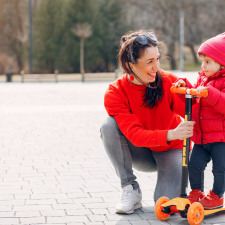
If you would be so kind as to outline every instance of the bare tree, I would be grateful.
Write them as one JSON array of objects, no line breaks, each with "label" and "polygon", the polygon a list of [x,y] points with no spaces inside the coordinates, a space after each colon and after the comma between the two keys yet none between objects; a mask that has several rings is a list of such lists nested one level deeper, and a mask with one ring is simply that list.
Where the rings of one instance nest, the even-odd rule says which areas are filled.
[{"label": "bare tree", "polygon": [[128,0],[126,4],[126,11],[128,12],[127,19],[129,24],[131,24],[133,29],[150,29],[156,32],[160,38],[164,41],[167,46],[168,55],[170,59],[170,65],[171,69],[176,69],[176,62],[175,51],[176,43],[179,39],[179,7],[178,0],[169,1],[167,0],[156,0],[158,1],[150,0],[137,1],[133,0]]},{"label": "bare tree", "polygon": [[74,34],[80,38],[80,72],[82,75],[82,82],[84,82],[84,40],[90,36],[91,36],[92,32],[91,25],[87,23],[77,23],[71,30],[73,33]]},{"label": "bare tree", "polygon": [[[1,44],[0,48],[2,52],[3,52],[9,57],[12,62],[13,59],[14,68],[16,67],[15,64],[17,64],[19,70],[23,69],[24,63],[24,43],[26,42],[28,34],[27,32],[25,20],[27,19],[27,15],[26,11],[28,6],[26,1],[20,0],[2,0],[0,9],[1,13],[0,22],[1,32],[0,34]],[[17,72],[15,71],[7,71],[10,72]]]}]

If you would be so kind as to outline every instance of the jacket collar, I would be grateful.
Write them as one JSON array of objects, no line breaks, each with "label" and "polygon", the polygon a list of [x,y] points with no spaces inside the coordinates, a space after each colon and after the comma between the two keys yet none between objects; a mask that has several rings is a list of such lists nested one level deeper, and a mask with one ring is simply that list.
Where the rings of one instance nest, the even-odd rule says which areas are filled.
[{"label": "jacket collar", "polygon": [[203,77],[205,77],[207,78],[208,82],[210,80],[216,79],[220,77],[225,77],[225,69],[223,69],[219,71],[214,75],[210,77],[206,77],[205,75],[204,71],[202,69],[199,71],[199,75]]}]

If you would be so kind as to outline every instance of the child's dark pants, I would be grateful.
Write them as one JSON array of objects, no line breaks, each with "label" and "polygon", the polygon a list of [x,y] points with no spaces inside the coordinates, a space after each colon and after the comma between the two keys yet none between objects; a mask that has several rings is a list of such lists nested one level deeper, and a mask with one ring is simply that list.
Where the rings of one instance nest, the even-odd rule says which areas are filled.
[{"label": "child's dark pants", "polygon": [[216,143],[200,144],[202,145],[195,144],[191,155],[189,166],[189,177],[192,190],[193,189],[201,189],[203,192],[204,186],[204,171],[208,162],[212,159],[212,172],[214,176],[214,180],[213,187],[212,191],[217,194],[220,198],[223,196],[225,188],[225,143],[221,142],[214,142]]}]

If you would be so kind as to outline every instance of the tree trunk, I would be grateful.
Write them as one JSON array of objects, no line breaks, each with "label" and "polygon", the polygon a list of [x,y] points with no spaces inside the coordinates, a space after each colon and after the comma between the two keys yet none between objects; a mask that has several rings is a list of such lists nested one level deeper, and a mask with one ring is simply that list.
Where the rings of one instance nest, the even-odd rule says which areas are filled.
[{"label": "tree trunk", "polygon": [[186,45],[190,48],[193,58],[195,64],[198,64],[199,63],[196,52],[195,53],[194,45],[190,44]]},{"label": "tree trunk", "polygon": [[80,40],[80,72],[82,76],[82,82],[84,82],[84,38],[81,37]]},{"label": "tree trunk", "polygon": [[172,44],[171,42],[168,46],[168,56],[169,56],[171,60],[170,59],[170,64],[171,70],[176,70],[177,68],[177,67],[174,54],[175,50],[175,46],[174,41]]},{"label": "tree trunk", "polygon": [[19,42],[17,47],[18,47],[15,52],[17,63],[19,68],[19,72],[24,69],[23,66],[24,68],[23,57],[23,44],[20,42]]}]

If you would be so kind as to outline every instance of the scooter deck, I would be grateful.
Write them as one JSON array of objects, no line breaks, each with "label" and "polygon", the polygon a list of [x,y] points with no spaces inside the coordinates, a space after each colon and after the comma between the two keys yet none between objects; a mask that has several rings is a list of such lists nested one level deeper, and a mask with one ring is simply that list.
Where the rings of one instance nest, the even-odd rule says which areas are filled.
[{"label": "scooter deck", "polygon": [[[186,205],[191,205],[190,201],[189,200],[185,198],[178,197],[173,199],[172,199],[167,202],[161,205],[164,207],[168,207],[175,206],[177,210],[181,211],[184,210]],[[216,215],[220,214],[225,213],[225,207],[217,209],[204,209],[204,216]]]},{"label": "scooter deck", "polygon": [[204,209],[204,215],[207,216],[212,215],[216,215],[220,214],[225,213],[225,208],[220,208],[218,209]]},{"label": "scooter deck", "polygon": [[164,207],[176,206],[177,210],[185,210],[186,205],[191,205],[191,202],[186,198],[177,197],[177,198],[172,199],[167,202],[161,205]]}]

